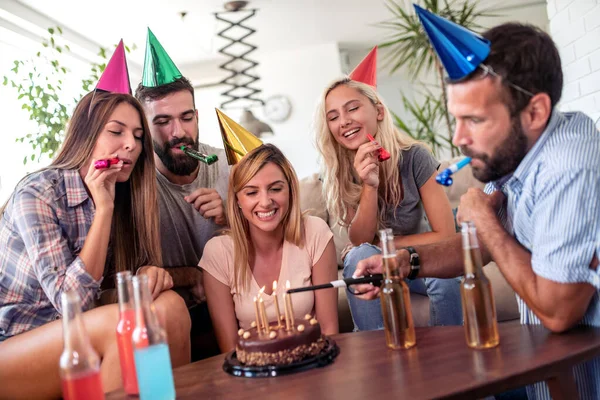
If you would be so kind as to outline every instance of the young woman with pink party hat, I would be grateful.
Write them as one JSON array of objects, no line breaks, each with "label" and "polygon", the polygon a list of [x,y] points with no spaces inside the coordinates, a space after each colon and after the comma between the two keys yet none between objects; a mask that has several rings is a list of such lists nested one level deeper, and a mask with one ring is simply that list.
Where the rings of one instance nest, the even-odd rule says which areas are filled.
[{"label": "young woman with pink party hat", "polygon": [[[104,284],[112,280],[115,272],[129,270],[147,274],[151,279],[156,309],[169,334],[171,356],[174,367],[189,362],[189,318],[183,300],[175,293],[167,290],[172,284],[169,275],[157,267],[161,262],[158,228],[155,177],[152,145],[145,116],[139,102],[131,96],[123,47],[120,43],[96,89],[83,97],[74,110],[63,145],[50,166],[23,178],[2,210],[0,226],[0,380],[0,398],[60,398],[59,358],[63,349],[63,331],[60,320],[65,312],[61,298],[75,298],[83,310],[83,323],[93,349],[101,359],[100,372],[104,390],[108,391],[120,387],[121,379],[115,331],[119,315],[117,305],[95,307],[97,296]],[[115,159],[116,163],[100,161]]]}]

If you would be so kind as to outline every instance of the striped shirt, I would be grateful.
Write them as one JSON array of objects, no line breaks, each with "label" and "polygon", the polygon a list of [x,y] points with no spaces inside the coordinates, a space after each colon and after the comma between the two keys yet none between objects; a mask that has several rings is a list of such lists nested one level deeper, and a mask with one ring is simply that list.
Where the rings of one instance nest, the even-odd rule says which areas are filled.
[{"label": "striped shirt", "polygon": [[20,182],[9,201],[0,221],[0,341],[60,318],[61,314],[60,296],[65,291],[76,290],[80,296],[83,310],[91,309],[102,280],[96,281],[85,269],[84,263],[78,255],[82,248],[94,217],[95,209],[77,170],[48,169],[29,175]]},{"label": "striped shirt", "polygon": [[[591,119],[579,112],[565,113],[554,111],[547,128],[524,158],[512,175],[486,186],[486,194],[500,189],[507,197],[506,207],[500,211],[500,217],[505,227],[517,241],[531,252],[531,264],[535,274],[551,281],[562,283],[589,283],[600,291],[600,273],[588,268],[595,254],[600,256],[600,134]],[[600,399],[600,357],[578,366],[573,370],[581,399]],[[583,318],[578,324],[600,327],[600,299],[597,291],[593,297]],[[527,387],[528,399],[551,399],[548,388],[543,381]],[[517,295],[521,324],[541,324],[539,319]]]}]

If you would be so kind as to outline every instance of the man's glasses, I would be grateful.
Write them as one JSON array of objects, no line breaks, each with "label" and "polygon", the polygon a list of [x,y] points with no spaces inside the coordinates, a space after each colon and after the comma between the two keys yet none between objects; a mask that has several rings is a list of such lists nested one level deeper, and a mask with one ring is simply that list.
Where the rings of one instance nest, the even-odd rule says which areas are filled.
[{"label": "man's glasses", "polygon": [[514,84],[494,71],[491,67],[485,64],[481,64],[478,67],[484,72],[474,79],[482,79],[490,75],[496,77],[498,77],[505,83],[516,90],[531,97],[535,96],[533,93]]}]

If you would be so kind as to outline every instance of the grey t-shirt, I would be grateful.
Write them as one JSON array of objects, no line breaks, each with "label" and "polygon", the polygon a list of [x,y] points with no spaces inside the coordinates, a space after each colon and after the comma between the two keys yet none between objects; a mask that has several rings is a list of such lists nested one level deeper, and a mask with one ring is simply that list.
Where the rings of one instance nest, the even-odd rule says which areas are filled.
[{"label": "grey t-shirt", "polygon": [[210,165],[200,162],[197,178],[191,184],[181,185],[171,183],[167,178],[157,171],[158,198],[160,214],[160,232],[163,261],[163,267],[196,266],[201,258],[206,242],[212,238],[221,227],[214,223],[214,219],[206,219],[189,203],[184,200],[184,196],[188,195],[199,188],[215,188],[225,203],[227,199],[229,168],[224,150],[216,148],[200,143],[199,151],[206,154],[216,154],[219,162]]},{"label": "grey t-shirt", "polygon": [[404,196],[400,206],[394,209],[392,204],[387,206],[385,226],[393,230],[394,235],[409,235],[421,232],[421,224],[423,220],[423,209],[419,190],[440,166],[439,162],[436,160],[428,149],[420,145],[414,145],[409,149],[402,152],[402,159],[399,163],[400,172],[404,191]]}]

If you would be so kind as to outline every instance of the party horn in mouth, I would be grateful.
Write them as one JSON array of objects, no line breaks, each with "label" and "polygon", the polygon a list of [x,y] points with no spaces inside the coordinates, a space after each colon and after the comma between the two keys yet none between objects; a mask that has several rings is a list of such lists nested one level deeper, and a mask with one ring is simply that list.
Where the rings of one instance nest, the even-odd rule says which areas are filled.
[{"label": "party horn in mouth", "polygon": [[116,164],[120,161],[119,158],[109,158],[111,159],[96,160],[94,164],[95,169],[104,169]]},{"label": "party horn in mouth", "polygon": [[455,173],[462,168],[467,165],[471,162],[471,157],[466,157],[451,165],[436,176],[436,182],[444,186],[448,186],[452,185],[453,181],[451,175]]},{"label": "party horn in mouth", "polygon": [[191,157],[207,164],[208,165],[210,165],[218,161],[218,158],[216,154],[208,155],[199,152],[195,150],[189,148],[181,144],[180,148],[184,153],[190,157]]},{"label": "party horn in mouth", "polygon": [[347,278],[339,280],[329,282],[329,283],[311,286],[289,289],[288,288],[287,293],[295,293],[299,292],[312,291],[321,289],[332,288],[346,287],[350,285],[359,284],[371,283],[376,286],[381,286],[383,279],[383,274],[375,274],[364,277],[356,278]]},{"label": "party horn in mouth", "polygon": [[[390,153],[382,147],[381,146],[378,150],[378,160],[381,162],[386,160],[390,158]],[[380,146],[380,144],[376,141],[372,135],[368,134],[367,133],[367,138],[372,142]]]}]

